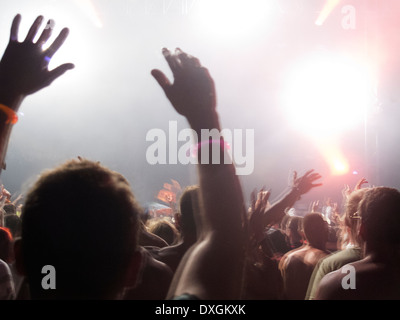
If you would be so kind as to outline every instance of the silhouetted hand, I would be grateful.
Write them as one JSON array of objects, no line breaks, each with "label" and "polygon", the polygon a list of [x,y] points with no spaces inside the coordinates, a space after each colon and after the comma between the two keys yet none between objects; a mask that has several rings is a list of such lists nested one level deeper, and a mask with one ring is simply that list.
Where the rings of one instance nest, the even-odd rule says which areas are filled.
[{"label": "silhouetted hand", "polygon": [[342,194],[345,200],[347,200],[354,191],[359,190],[362,188],[362,185],[368,183],[368,181],[363,176],[363,178],[359,180],[356,184],[354,188],[354,190],[350,190],[352,189],[348,186],[350,185],[345,185],[343,191],[342,189]]},{"label": "silhouetted hand", "polygon": [[348,198],[350,195],[352,191],[353,190],[351,190],[349,185],[345,185],[342,191],[342,195],[344,199],[348,199]]},{"label": "silhouetted hand", "polygon": [[23,42],[18,42],[18,32],[21,19],[21,15],[18,14],[13,20],[11,30],[9,43],[0,62],[0,82],[1,90],[14,97],[23,98],[48,86],[57,78],[75,66],[70,63],[63,64],[52,70],[48,70],[48,66],[50,61],[53,56],[62,45],[67,37],[69,32],[67,28],[63,29],[55,40],[47,49],[43,49],[43,47],[49,39],[52,33],[52,21],[49,21],[45,28],[36,42],[33,42],[43,20],[42,16],[37,17]]},{"label": "silhouetted hand", "polygon": [[198,59],[178,49],[172,54],[169,50],[164,48],[163,54],[174,76],[174,80],[172,84],[162,71],[155,69],[150,72],[157,81],[164,91],[167,97],[178,113],[184,116],[191,122],[208,116],[211,112],[215,112],[216,104],[216,95],[214,82],[206,68],[202,67]]},{"label": "silhouetted hand", "polygon": [[322,185],[322,183],[313,183],[317,180],[321,178],[321,175],[317,173],[312,173],[314,172],[313,168],[312,170],[307,171],[304,175],[299,178],[297,178],[297,173],[298,172],[294,171],[292,179],[291,186],[292,188],[296,188],[300,196],[307,193],[308,192],[313,188],[318,187]]},{"label": "silhouetted hand", "polygon": [[319,204],[319,200],[315,200],[317,201],[313,201],[311,205],[311,212],[320,212],[321,209]]},{"label": "silhouetted hand", "polygon": [[367,179],[366,181],[366,178],[363,177],[363,178],[358,181],[354,189],[355,190],[360,190],[362,187],[362,185],[368,183]]},{"label": "silhouetted hand", "polygon": [[263,240],[263,231],[265,227],[264,222],[264,215],[267,209],[268,205],[268,200],[270,196],[270,191],[264,191],[264,189],[261,189],[256,196],[255,190],[251,194],[251,213],[249,223],[250,230],[257,241]]}]

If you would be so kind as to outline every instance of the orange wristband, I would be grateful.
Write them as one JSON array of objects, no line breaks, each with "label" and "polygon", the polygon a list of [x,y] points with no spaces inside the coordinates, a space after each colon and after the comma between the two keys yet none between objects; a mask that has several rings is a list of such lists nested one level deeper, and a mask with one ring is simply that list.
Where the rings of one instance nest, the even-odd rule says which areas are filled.
[{"label": "orange wristband", "polygon": [[18,120],[18,117],[16,112],[7,106],[2,104],[0,104],[0,110],[1,110],[6,114],[8,118],[6,122],[6,124],[12,123],[10,124],[16,124]]}]

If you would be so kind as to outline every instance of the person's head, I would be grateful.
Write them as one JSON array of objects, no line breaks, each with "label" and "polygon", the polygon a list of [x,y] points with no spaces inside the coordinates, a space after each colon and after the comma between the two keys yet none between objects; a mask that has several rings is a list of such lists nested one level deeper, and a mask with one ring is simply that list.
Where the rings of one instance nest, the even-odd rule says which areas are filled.
[{"label": "person's head", "polygon": [[358,213],[361,218],[360,235],[370,248],[378,249],[383,249],[388,246],[397,247],[400,245],[400,193],[397,189],[386,187],[377,187],[373,188],[370,188],[365,194],[358,208]]},{"label": "person's head", "polygon": [[11,233],[7,228],[1,227],[0,228],[0,259],[8,263],[10,263],[12,259],[12,248],[13,238]]},{"label": "person's head", "polygon": [[302,221],[303,217],[297,216],[291,216],[287,224],[287,234],[289,238],[291,243],[299,243],[303,240],[302,233]]},{"label": "person's head", "polygon": [[[141,210],[137,203],[126,179],[120,174],[104,167],[98,163],[87,160],[72,160],[52,170],[44,171],[27,195],[22,214],[22,239],[18,256],[19,260],[18,269],[27,276],[32,299],[114,299],[122,288],[132,257],[136,257],[138,225],[138,218]],[[56,290],[43,290],[41,283],[43,278],[42,269],[46,265],[54,266],[56,273]]]},{"label": "person's head", "polygon": [[328,231],[328,226],[327,222],[323,219],[322,215],[318,213],[309,213],[304,216],[303,221],[303,227],[304,235],[309,244],[314,247],[322,250],[325,249],[326,243],[328,239],[329,229]]},{"label": "person's head", "polygon": [[281,219],[279,226],[280,230],[286,234],[287,225],[289,221],[290,217],[288,214],[284,214],[286,215]]},{"label": "person's head", "polygon": [[200,210],[199,204],[200,190],[199,186],[195,185],[185,188],[180,198],[179,206],[181,211],[175,216],[178,222],[179,228],[184,238],[185,237],[192,237],[196,238],[196,223],[195,221],[196,211]]},{"label": "person's head", "polygon": [[3,208],[5,212],[6,215],[16,214],[16,206],[12,203],[6,203]]},{"label": "person's head", "polygon": [[160,237],[165,240],[168,244],[169,245],[175,244],[175,243],[179,236],[179,232],[178,231],[172,222],[167,218],[153,218],[148,221],[148,231]]},{"label": "person's head", "polygon": [[15,214],[8,214],[10,215],[5,215],[4,219],[4,223],[5,225],[10,231],[14,239],[20,237],[21,229],[21,219]]},{"label": "person's head", "polygon": [[357,245],[361,245],[362,239],[359,238],[358,231],[358,226],[359,220],[357,214],[358,207],[365,194],[370,188],[365,188],[357,190],[352,192],[346,202],[345,207],[345,212],[342,223],[345,229],[342,232],[342,238],[348,238],[343,240],[346,242],[349,242]]}]

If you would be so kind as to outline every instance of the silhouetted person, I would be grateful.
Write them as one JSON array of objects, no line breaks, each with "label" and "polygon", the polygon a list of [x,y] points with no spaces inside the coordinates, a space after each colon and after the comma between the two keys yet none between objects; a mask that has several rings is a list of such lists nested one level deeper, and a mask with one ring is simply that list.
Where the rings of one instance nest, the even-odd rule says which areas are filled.
[{"label": "silhouetted person", "polygon": [[179,236],[179,233],[175,226],[169,219],[170,218],[151,218],[147,223],[147,229],[150,233],[154,234],[162,239],[166,241],[169,246],[175,244]]},{"label": "silhouetted person", "polygon": [[[223,138],[218,141],[213,141],[207,138],[199,141],[197,150],[199,181],[202,209],[198,213],[197,225],[198,237],[197,242],[186,253],[176,271],[169,291],[168,298],[182,299],[192,298],[205,299],[237,299],[241,296],[244,262],[245,235],[243,233],[243,220],[246,216],[242,191],[239,180],[235,173],[235,166],[222,160],[218,165],[210,161],[208,165],[201,161],[204,150],[215,144],[220,153],[220,159],[227,159],[228,155]],[[216,110],[216,94],[214,82],[207,69],[202,66],[198,59],[178,49],[174,54],[167,49],[163,49],[163,54],[171,69],[174,79],[173,83],[159,70],[152,70],[152,74],[177,112],[187,119],[192,129],[201,140],[201,129],[214,129],[221,130],[218,114]]]},{"label": "silhouetted person", "polygon": [[[22,214],[22,238],[20,244],[16,247],[17,269],[26,276],[32,299],[116,299],[121,294],[129,275],[134,275],[140,264],[140,256],[137,251],[138,217],[141,210],[134,197],[128,182],[121,174],[110,170],[97,163],[86,160],[72,160],[54,169],[43,172],[38,180],[27,194]],[[44,274],[42,270],[47,264],[55,268],[56,289],[45,289],[42,284]]]},{"label": "silhouetted person", "polygon": [[354,214],[358,211],[358,206],[367,190],[369,189],[365,188],[364,189],[356,190],[349,195],[345,204],[345,211],[342,223],[342,228],[340,237],[342,240],[341,249],[334,253],[333,253],[320,261],[315,268],[310,281],[306,299],[310,300],[315,299],[317,289],[322,278],[327,274],[340,268],[344,265],[362,259],[362,253],[363,242],[358,233],[359,216]]},{"label": "silhouetted person", "polygon": [[302,217],[298,216],[291,216],[287,224],[287,238],[288,236],[290,250],[296,249],[302,246],[303,244],[303,235],[301,232]]},{"label": "silhouetted person", "polygon": [[[249,229],[250,233],[249,242],[249,248],[247,254],[246,276],[244,297],[247,299],[281,299],[283,295],[283,282],[278,263],[281,261],[281,253],[277,252],[275,247],[269,236],[264,231],[270,227],[279,223],[286,226],[286,222],[281,222],[290,219],[286,213],[287,209],[292,207],[299,200],[301,196],[307,193],[313,188],[321,186],[321,183],[314,183],[322,177],[313,170],[309,170],[299,178],[295,170],[291,178],[289,189],[282,198],[272,205],[269,205],[268,200],[270,192],[261,190],[256,197],[254,191],[251,195],[252,203],[250,210]],[[300,228],[296,223],[296,231]]]},{"label": "silhouetted person", "polygon": [[338,270],[330,273],[323,277],[317,290],[316,299],[323,299],[327,300],[338,299],[376,300],[381,299],[388,300],[393,299],[400,300],[400,232],[400,216],[399,212],[400,204],[400,193],[397,189],[385,187],[376,187],[368,190],[359,205],[356,215],[360,220],[359,235],[364,242],[364,259],[345,265]]},{"label": "silhouetted person", "polygon": [[19,237],[21,232],[21,219],[15,214],[8,214],[4,216],[4,221],[5,227],[7,227],[10,231],[14,239]]},{"label": "silhouetted person", "polygon": [[138,244],[141,246],[151,246],[160,247],[160,248],[168,246],[168,243],[163,239],[157,235],[154,234],[148,231],[146,225],[142,222],[144,221],[140,221],[139,235]]},{"label": "silhouetted person", "polygon": [[157,260],[143,247],[139,247],[138,251],[140,254],[140,267],[137,269],[133,269],[132,278],[128,277],[123,294],[121,299],[126,300],[162,300],[166,298],[173,275],[172,270],[164,263]]},{"label": "silhouetted person", "polygon": [[284,285],[284,295],[285,299],[294,300],[304,300],[305,298],[310,278],[316,264],[327,255],[326,244],[328,237],[328,225],[320,213],[308,213],[303,220],[303,228],[306,241],[306,244],[300,248],[288,252],[286,258],[282,260],[281,269]]},{"label": "silhouetted person", "polygon": [[195,215],[194,211],[199,211],[200,209],[199,199],[200,193],[200,188],[197,186],[190,186],[185,188],[180,198],[179,206],[180,210],[179,214],[175,217],[179,226],[181,237],[177,244],[159,249],[152,249],[151,252],[156,259],[165,263],[175,272],[183,256],[190,247],[196,242],[197,238],[196,222],[194,217]]},{"label": "silhouetted person", "polygon": [[290,217],[289,215],[285,215],[279,224],[278,223],[267,231],[266,235],[269,239],[271,243],[273,252],[275,256],[275,258],[279,260],[284,254],[291,250],[288,244],[289,240],[286,233],[287,223]]}]

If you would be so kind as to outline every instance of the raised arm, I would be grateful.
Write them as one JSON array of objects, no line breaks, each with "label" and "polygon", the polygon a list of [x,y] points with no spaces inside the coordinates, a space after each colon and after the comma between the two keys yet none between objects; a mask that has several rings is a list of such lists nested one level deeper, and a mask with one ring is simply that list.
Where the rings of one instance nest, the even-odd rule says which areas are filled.
[{"label": "raised arm", "polygon": [[277,223],[282,219],[285,214],[285,210],[291,207],[299,200],[301,196],[307,193],[312,189],[318,187],[322,185],[322,183],[313,183],[317,180],[321,178],[320,174],[314,172],[314,170],[309,170],[302,177],[297,177],[297,173],[298,172],[294,171],[292,178],[290,182],[289,189],[285,196],[284,196],[279,200],[275,203],[265,212],[263,222],[262,222],[265,227],[272,224]]},{"label": "raised arm", "polygon": [[244,202],[241,188],[233,164],[224,164],[223,159],[220,164],[203,164],[201,160],[201,153],[213,143],[217,143],[223,157],[224,149],[224,142],[207,141],[201,141],[201,129],[221,129],[216,108],[216,95],[214,82],[206,68],[202,67],[198,59],[193,57],[178,49],[173,53],[164,48],[163,53],[172,71],[175,80],[172,84],[160,70],[153,70],[152,74],[163,89],[167,97],[177,112],[185,117],[196,134],[198,138],[199,161],[198,170],[202,199],[203,210],[199,213],[200,233],[197,242],[186,254],[176,272],[167,298],[171,298],[185,294],[194,295],[201,299],[239,299],[241,290],[245,242],[242,223],[245,216]]},{"label": "raised arm", "polygon": [[75,66],[70,63],[64,64],[52,70],[48,70],[48,66],[51,59],[64,42],[68,35],[69,30],[65,27],[50,46],[44,50],[43,47],[49,39],[52,33],[52,23],[49,22],[44,29],[36,42],[33,41],[38,32],[43,21],[43,17],[39,16],[32,25],[24,41],[18,42],[18,32],[21,19],[21,15],[17,14],[12,23],[9,42],[0,63],[0,171],[5,167],[4,160],[12,127],[18,120],[17,112],[25,97],[38,91],[45,87],[49,86],[54,80],[70,69]]}]

